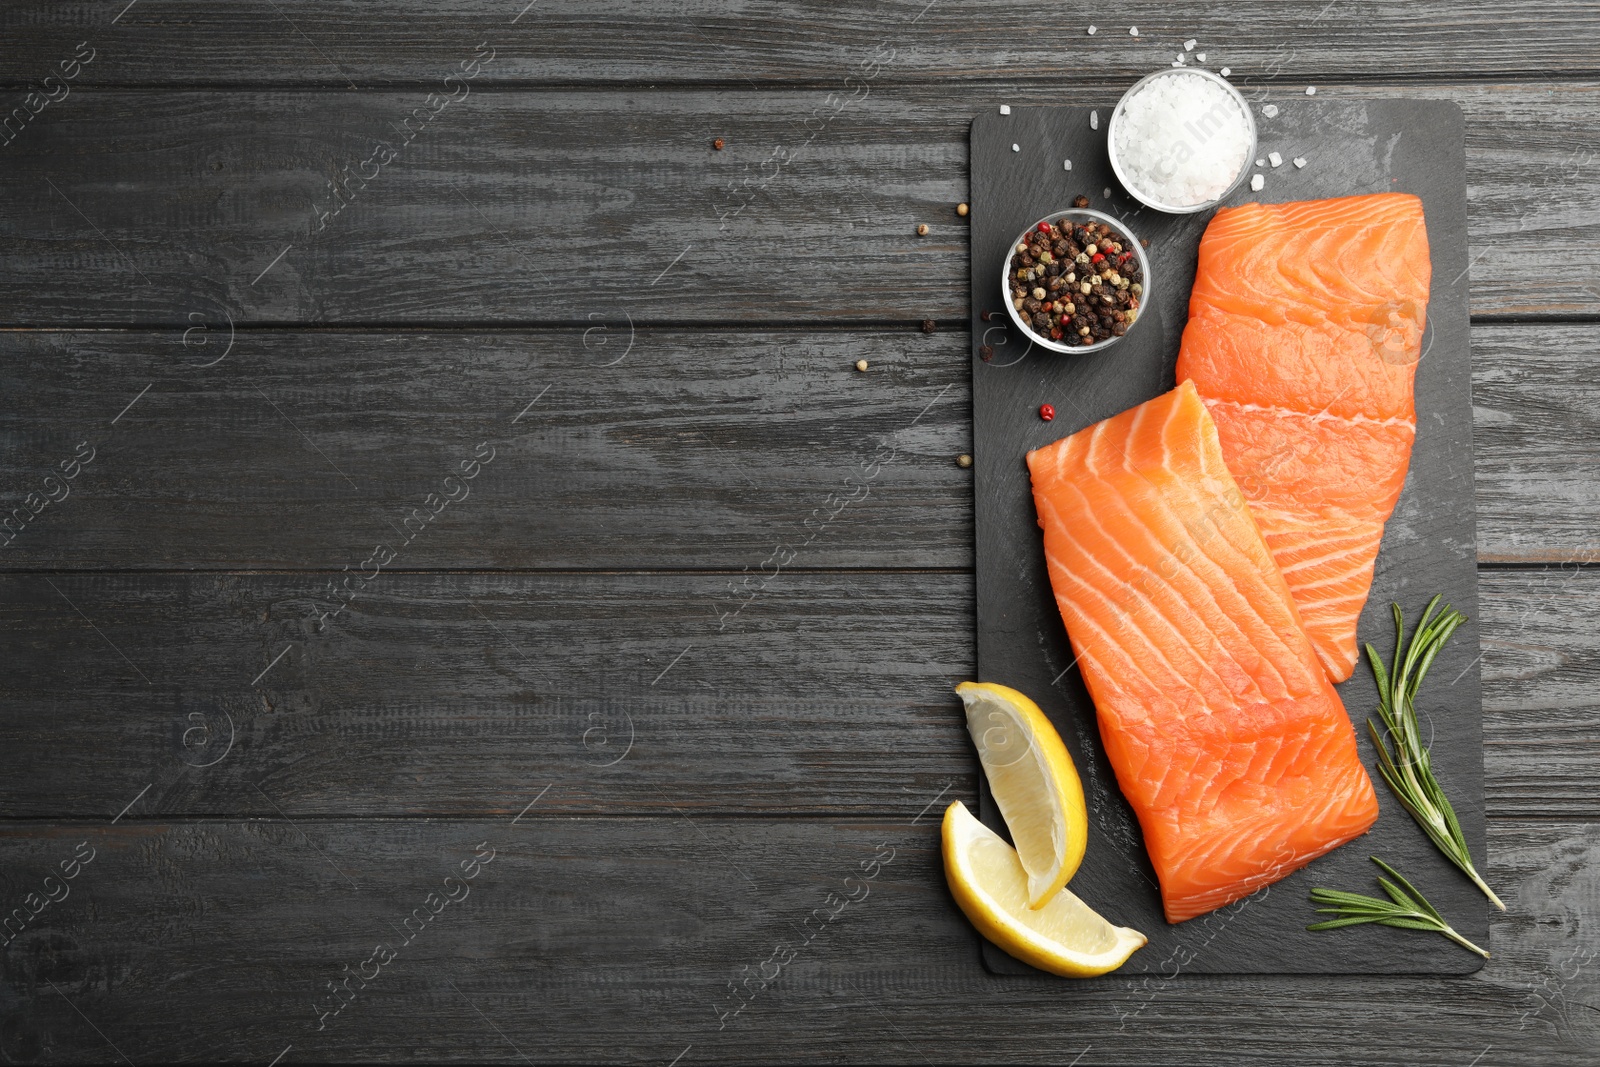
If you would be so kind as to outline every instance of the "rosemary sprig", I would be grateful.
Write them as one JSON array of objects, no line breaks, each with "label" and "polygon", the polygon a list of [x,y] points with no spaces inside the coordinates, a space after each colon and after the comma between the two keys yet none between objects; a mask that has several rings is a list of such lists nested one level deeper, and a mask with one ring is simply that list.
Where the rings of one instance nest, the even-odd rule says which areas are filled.
[{"label": "rosemary sprig", "polygon": [[1307,926],[1308,931],[1321,931],[1368,923],[1372,923],[1401,928],[1437,932],[1487,959],[1491,954],[1460,935],[1409,881],[1382,860],[1373,855],[1372,860],[1396,881],[1379,876],[1378,881],[1390,899],[1386,900],[1359,894],[1314,887],[1310,892],[1311,901],[1320,905],[1318,913],[1339,916]]},{"label": "rosemary sprig", "polygon": [[1451,805],[1431,768],[1430,750],[1423,741],[1413,700],[1437,653],[1467,617],[1447,604],[1436,616],[1432,613],[1442,597],[1434,596],[1407,642],[1402,610],[1398,604],[1392,605],[1397,634],[1393,670],[1387,671],[1380,656],[1370,643],[1365,646],[1379,693],[1378,711],[1386,728],[1381,732],[1370,718],[1367,725],[1379,754],[1378,769],[1394,794],[1434,844],[1503,912],[1506,907],[1475,869],[1465,838]]}]

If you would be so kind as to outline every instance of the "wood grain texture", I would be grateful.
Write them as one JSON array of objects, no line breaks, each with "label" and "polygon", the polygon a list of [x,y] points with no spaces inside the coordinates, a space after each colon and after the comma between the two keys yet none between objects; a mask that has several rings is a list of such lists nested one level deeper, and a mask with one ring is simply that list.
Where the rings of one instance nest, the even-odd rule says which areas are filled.
[{"label": "wood grain texture", "polygon": [[[1553,566],[1482,577],[1491,874],[1512,906],[1493,929],[1494,961],[1471,980],[1309,981],[1150,976],[1078,984],[993,978],[940,884],[924,805],[976,787],[948,685],[971,664],[970,497],[948,454],[966,449],[965,334],[877,329],[965,321],[966,134],[971,114],[999,103],[1104,105],[1192,36],[1260,102],[1291,103],[1301,91],[1456,99],[1466,109],[1475,313],[1577,319],[1600,315],[1594,11],[1585,3],[1167,5],[1137,0],[1089,39],[1084,15],[1031,4],[869,4],[416,3],[19,0],[0,9],[5,116],[83,40],[97,52],[71,90],[0,147],[0,325],[161,326],[160,333],[0,334],[0,501],[12,508],[86,438],[102,450],[0,560],[0,599],[0,901],[9,914],[82,839],[101,849],[72,891],[0,952],[0,1057],[21,1061],[356,1059],[945,1062],[1579,1063],[1597,1044],[1596,825],[1595,773],[1596,574],[1553,563],[1595,557],[1594,381],[1583,324],[1474,330],[1481,558]],[[549,384],[471,494],[408,544],[396,568],[722,567],[722,573],[386,574],[320,637],[305,630],[312,598],[457,461]],[[900,421],[953,381],[882,476],[721,632],[730,594]],[[905,846],[865,904],[806,949],[754,1006],[719,1032],[715,1009],[881,840]],[[484,839],[505,847],[472,890],[321,1032],[312,1007]],[[342,168],[360,165],[485,40],[497,59],[316,237],[307,235]],[[475,323],[570,327],[514,334],[389,329]],[[208,369],[227,320],[257,324],[225,361]],[[609,369],[621,332],[632,322],[649,342]],[[864,355],[889,374],[861,381],[834,368]],[[942,568],[923,572],[801,574],[808,567]],[[74,573],[191,566],[245,574]],[[232,714],[236,745],[212,760]],[[635,746],[608,764],[631,719]]]},{"label": "wood grain texture", "polygon": [[[160,324],[187,329],[195,320],[284,323],[582,323],[625,314],[634,322],[769,323],[959,322],[967,318],[967,230],[952,208],[966,197],[967,128],[973,114],[999,103],[1112,105],[1124,81],[1081,88],[1006,82],[978,91],[969,86],[746,91],[471,91],[428,118],[426,92],[77,92],[43,112],[3,149],[10,179],[0,218],[11,237],[0,250],[0,322],[19,325]],[[1456,99],[1466,111],[1473,312],[1480,314],[1600,314],[1600,146],[1588,124],[1600,103],[1594,84],[1538,86],[1363,84],[1328,88],[1327,93]],[[1257,100],[1294,108],[1294,93],[1263,90]]]},{"label": "wood grain texture", "polygon": [[[971,577],[963,573],[781,573],[720,631],[739,574],[445,575],[386,573],[319,635],[308,620],[322,575],[12,575],[0,579],[0,813],[13,817],[109,818],[149,786],[132,813],[173,818],[259,812],[264,788],[294,816],[514,814],[531,793],[554,781],[550,807],[573,814],[711,812],[911,814],[944,785],[973,790],[976,770],[952,686],[973,671]],[[1485,764],[1489,816],[1600,819],[1600,744],[1593,735],[1600,642],[1592,622],[1600,596],[1600,571],[1556,568],[1481,574]],[[1421,707],[1438,729],[1449,729],[1451,678],[1431,678]],[[1388,634],[1363,634],[1387,650]]]},{"label": "wood grain texture", "polygon": [[150,784],[138,810],[207,814],[258,809],[258,785],[299,813],[516,812],[531,790],[559,779],[561,809],[596,812],[903,810],[913,797],[975,771],[950,689],[970,671],[971,578],[960,573],[778,574],[763,589],[753,569],[753,601],[734,596],[742,574],[484,575],[382,574],[319,633],[314,627],[325,574],[2,578],[5,768],[0,783],[4,813],[113,814]]},{"label": "wood grain texture", "polygon": [[394,542],[429,493],[459,495],[460,467],[486,441],[496,456],[424,534],[412,537],[396,565],[407,568],[757,567],[781,541],[796,547],[795,566],[971,566],[971,477],[954,462],[969,446],[970,402],[964,337],[906,330],[829,333],[633,330],[621,315],[581,330],[530,333],[241,333],[221,363],[229,337],[225,321],[183,339],[183,332],[0,334],[0,381],[11,395],[33,398],[1,414],[0,506],[18,508],[85,439],[98,451],[62,501],[48,505],[0,550],[3,567],[191,568],[337,568],[362,562],[377,541]]},{"label": "wood grain texture", "polygon": [[1476,327],[1473,334],[1474,430],[1480,563],[1600,561],[1600,423],[1600,369],[1593,355],[1593,326],[1566,335],[1572,343],[1541,344],[1540,333],[1521,326]]},{"label": "wood grain texture", "polygon": [[[0,333],[0,381],[9,395],[31,399],[0,414],[0,516],[23,505],[85,440],[97,451],[64,500],[47,505],[0,549],[4,569],[332,569],[359,564],[481,441],[492,441],[498,456],[435,528],[407,545],[401,567],[496,568],[759,567],[779,543],[802,544],[831,510],[830,494],[857,495],[862,462],[893,454],[855,499],[793,561],[794,567],[971,567],[971,475],[953,462],[972,447],[964,332],[637,330],[613,317],[579,332],[254,331],[238,334],[227,356],[228,326],[208,318],[186,331]],[[1479,554],[1485,564],[1600,559],[1599,384],[1589,326],[1478,325],[1473,331]]]},{"label": "wood grain texture", "polygon": [[[133,1062],[240,1059],[264,1063],[292,1045],[285,1062],[359,1059],[572,1062],[854,1062],[1349,1063],[1460,1067],[1492,1047],[1496,1064],[1578,1063],[1600,1036],[1595,908],[1600,902],[1600,826],[1495,821],[1487,873],[1510,907],[1493,921],[1490,964],[1469,978],[1191,977],[1176,960],[1132,958],[1125,971],[1102,979],[995,978],[980,968],[974,934],[949,899],[939,868],[935,817],[877,822],[739,819],[564,820],[539,805],[519,821],[292,822],[267,809],[250,820],[9,825],[0,834],[6,909],[13,908],[84,841],[93,852],[64,899],[44,909],[6,950],[0,1009],[10,1018],[0,1049],[10,1060],[112,1060],[114,1047]],[[1333,938],[1432,936],[1370,928],[1328,935]],[[334,1016],[329,985],[359,973]],[[729,984],[748,981],[749,1007],[720,1019],[738,1005]],[[381,943],[395,955],[383,968],[363,967]],[[891,857],[868,882],[858,880],[875,855]],[[465,881],[480,844],[493,858]],[[449,891],[459,902],[429,904],[429,894]],[[764,968],[786,944],[795,955]]]},{"label": "wood grain texture", "polygon": [[[885,78],[935,80],[995,79],[1023,69],[1057,81],[1078,77],[1085,66],[1131,80],[1168,61],[1193,37],[1214,66],[1228,64],[1245,76],[1387,76],[1400,69],[1417,78],[1449,79],[1466,74],[1506,77],[1600,72],[1592,9],[1575,0],[1551,3],[1427,2],[1398,5],[1240,0],[1222,7],[1135,0],[1097,14],[1010,0],[973,5],[922,0],[746,3],[731,7],[703,0],[664,8],[638,0],[545,0],[525,10],[523,0],[471,0],[443,9],[419,0],[384,5],[381,16],[365,4],[278,0],[268,5],[214,5],[201,0],[146,0],[120,16],[124,3],[22,1],[8,4],[0,28],[9,45],[0,73],[6,81],[36,80],[49,71],[57,53],[88,37],[105,51],[92,72],[99,83],[136,86],[178,82],[379,86],[438,79],[484,38],[502,49],[496,78],[517,83],[598,84],[726,81],[743,85],[835,80],[881,42],[896,49]],[[1087,25],[1099,20],[1099,35],[1087,37]]]}]

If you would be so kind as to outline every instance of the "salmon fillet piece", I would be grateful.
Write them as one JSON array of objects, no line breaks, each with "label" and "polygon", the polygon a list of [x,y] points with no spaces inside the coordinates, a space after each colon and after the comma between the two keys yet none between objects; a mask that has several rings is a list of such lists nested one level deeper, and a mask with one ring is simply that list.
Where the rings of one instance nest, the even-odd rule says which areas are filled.
[{"label": "salmon fillet piece", "polygon": [[1421,201],[1409,194],[1385,193],[1278,205],[1252,204],[1217,212],[1201,240],[1197,274],[1177,366],[1178,379],[1192,379],[1215,420],[1222,451],[1292,592],[1308,637],[1333,681],[1348,679],[1357,661],[1356,628],[1370,588],[1382,532],[1402,491],[1416,430],[1413,384],[1425,326],[1431,264]]},{"label": "salmon fillet piece", "polygon": [[1170,923],[1207,913],[1284,876],[1369,829],[1379,813],[1372,785],[1358,755],[1353,726],[1301,626],[1293,598],[1226,464],[1212,418],[1191,383],[1027,455],[1052,588],[1097,714],[1102,739],[1120,786],[1139,819]]}]

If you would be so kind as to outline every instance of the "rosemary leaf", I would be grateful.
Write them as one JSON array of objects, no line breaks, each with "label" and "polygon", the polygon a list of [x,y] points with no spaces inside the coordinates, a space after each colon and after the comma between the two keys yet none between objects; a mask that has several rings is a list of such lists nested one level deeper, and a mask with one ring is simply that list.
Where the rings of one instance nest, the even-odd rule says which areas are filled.
[{"label": "rosemary leaf", "polygon": [[1311,901],[1327,906],[1317,908],[1317,913],[1338,916],[1306,926],[1308,931],[1317,932],[1370,923],[1405,929],[1436,932],[1487,959],[1490,954],[1455,931],[1432,904],[1406,879],[1387,863],[1373,855],[1372,860],[1394,880],[1379,875],[1378,881],[1390,899],[1386,900],[1343,891],[1318,888],[1310,890]]},{"label": "rosemary leaf", "polygon": [[1476,871],[1458,818],[1432,770],[1430,748],[1423,742],[1414,697],[1440,650],[1467,617],[1447,604],[1436,616],[1435,611],[1441,598],[1437,594],[1429,603],[1408,641],[1402,609],[1398,604],[1391,605],[1396,628],[1396,645],[1391,669],[1387,669],[1378,651],[1369,643],[1366,650],[1379,694],[1378,714],[1383,727],[1369,718],[1368,728],[1378,754],[1377,770],[1400,802],[1432,842],[1453,863],[1503,912],[1506,906]]}]

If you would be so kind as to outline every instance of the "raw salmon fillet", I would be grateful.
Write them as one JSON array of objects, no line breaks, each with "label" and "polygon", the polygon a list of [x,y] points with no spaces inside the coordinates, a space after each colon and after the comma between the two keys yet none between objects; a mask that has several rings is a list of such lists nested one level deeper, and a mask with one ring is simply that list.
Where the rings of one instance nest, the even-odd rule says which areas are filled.
[{"label": "raw salmon fillet", "polygon": [[1099,720],[1101,737],[1123,793],[1138,815],[1169,921],[1178,922],[1209,912],[1272,882],[1369,829],[1379,813],[1372,785],[1359,759],[1351,721],[1304,632],[1288,588],[1226,466],[1213,422],[1193,385],[1186,381],[1173,391],[1027,455],[1052,587]]},{"label": "raw salmon fillet", "polygon": [[1203,236],[1176,376],[1193,381],[1215,419],[1223,453],[1296,600],[1307,635],[1333,681],[1349,678],[1357,659],[1356,624],[1369,592],[1383,529],[1402,491],[1416,430],[1412,383],[1424,332],[1431,266],[1421,201],[1408,194],[1386,193],[1279,205],[1252,204],[1218,212]]}]

